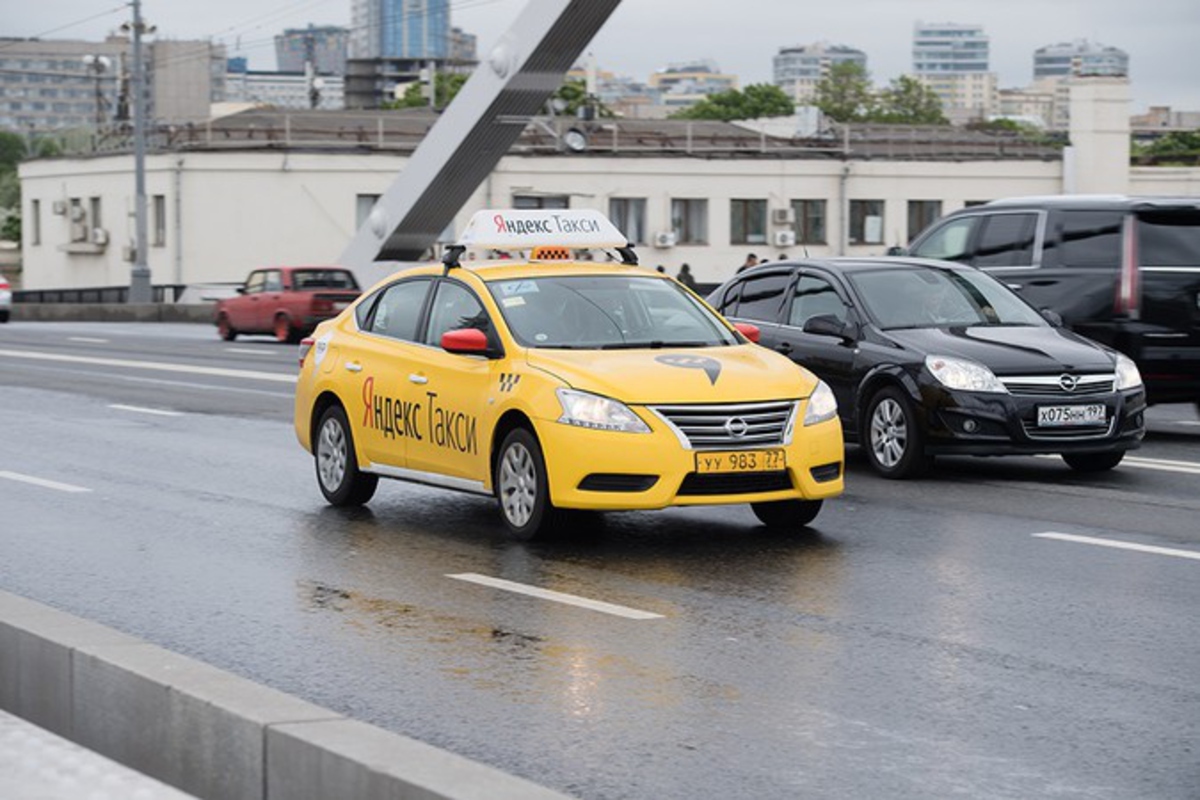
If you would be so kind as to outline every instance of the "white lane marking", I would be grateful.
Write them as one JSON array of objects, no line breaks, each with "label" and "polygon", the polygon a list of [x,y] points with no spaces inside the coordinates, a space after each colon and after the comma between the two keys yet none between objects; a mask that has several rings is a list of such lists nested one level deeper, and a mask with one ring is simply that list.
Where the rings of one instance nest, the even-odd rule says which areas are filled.
[{"label": "white lane marking", "polygon": [[[1188,474],[1200,474],[1200,463],[1187,461],[1178,461],[1131,456],[1127,455],[1122,461],[1120,466]],[[1043,454],[1035,457],[1045,460],[1059,459],[1059,455],[1051,454]]]},{"label": "white lane marking", "polygon": [[110,340],[106,339],[89,337],[68,337],[68,341],[86,343],[109,343]]},{"label": "white lane marking", "polygon": [[1033,534],[1034,538],[1050,539],[1062,541],[1128,550],[1195,560],[1200,560],[1200,551],[1183,550],[1094,537],[1066,534],[1051,532]]},{"label": "white lane marking", "polygon": [[181,373],[293,383],[297,380],[297,376],[275,373],[194,366],[156,362],[148,362],[119,359],[98,358],[47,353],[7,350],[0,350],[0,356],[35,360],[86,364]]},{"label": "white lane marking", "polygon": [[545,589],[473,573],[449,574],[446,577],[547,600],[566,604],[630,619],[645,620],[662,618],[663,615]]},{"label": "white lane marking", "polygon": [[120,404],[110,404],[108,407],[113,409],[155,415],[174,417],[184,416],[181,412],[172,411],[143,407]]},{"label": "white lane marking", "polygon": [[72,485],[7,471],[0,471],[0,479],[6,479],[70,493],[84,493],[91,492],[91,489]]},{"label": "white lane marking", "polygon": [[[223,349],[228,353],[265,356],[272,356],[279,355],[280,351],[248,349],[246,348],[236,348],[228,347]],[[294,353],[289,351],[287,354],[289,358],[294,358]]]}]

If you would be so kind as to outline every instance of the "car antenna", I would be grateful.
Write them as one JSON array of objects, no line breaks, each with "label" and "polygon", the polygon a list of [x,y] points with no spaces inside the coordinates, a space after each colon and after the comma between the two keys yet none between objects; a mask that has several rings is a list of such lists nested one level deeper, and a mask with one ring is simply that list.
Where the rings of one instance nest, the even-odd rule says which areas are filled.
[{"label": "car antenna", "polygon": [[461,255],[467,249],[465,245],[450,245],[443,256],[442,263],[445,265],[444,276],[448,274],[450,270],[461,266],[460,259]]},{"label": "car antenna", "polygon": [[617,248],[617,252],[622,258],[622,263],[626,265],[631,265],[635,266],[639,263],[638,258],[631,245],[627,244],[625,246]]}]

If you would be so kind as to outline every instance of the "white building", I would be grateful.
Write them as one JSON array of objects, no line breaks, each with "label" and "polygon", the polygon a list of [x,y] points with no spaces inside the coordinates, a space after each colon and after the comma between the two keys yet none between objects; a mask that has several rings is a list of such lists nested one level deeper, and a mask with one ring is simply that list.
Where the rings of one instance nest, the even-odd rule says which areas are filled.
[{"label": "white building", "polygon": [[247,71],[227,73],[225,80],[225,103],[252,103],[288,109],[306,109],[313,107],[310,92],[315,87],[317,95],[317,109],[340,109],[344,107],[344,78],[339,75],[318,75],[313,78],[313,87],[310,87],[307,75],[300,73]]},{"label": "white building", "polygon": [[827,77],[831,68],[836,65],[847,62],[857,64],[867,71],[867,55],[862,51],[844,46],[818,42],[811,45],[782,47],[773,58],[773,82],[798,103],[810,100],[815,97],[818,84]]},{"label": "white building", "polygon": [[[1070,150],[945,128],[852,128],[803,139],[725,123],[676,121],[606,121],[593,124],[586,152],[567,152],[546,125],[532,125],[460,211],[450,233],[451,239],[477,209],[515,206],[593,208],[608,214],[637,247],[644,263],[674,270],[687,261],[700,282],[714,283],[729,277],[750,251],[761,257],[878,254],[903,243],[935,217],[963,206],[1006,196],[1086,191],[1200,195],[1200,169],[1129,167],[1128,81],[1081,78],[1072,112]],[[181,131],[171,146],[148,157],[149,264],[154,285],[237,282],[259,264],[334,263],[434,121],[427,113],[328,112],[268,113],[257,110]],[[128,286],[133,235],[133,162],[128,154],[42,160],[22,163],[24,289]],[[369,283],[389,271],[386,265],[359,277]]]}]

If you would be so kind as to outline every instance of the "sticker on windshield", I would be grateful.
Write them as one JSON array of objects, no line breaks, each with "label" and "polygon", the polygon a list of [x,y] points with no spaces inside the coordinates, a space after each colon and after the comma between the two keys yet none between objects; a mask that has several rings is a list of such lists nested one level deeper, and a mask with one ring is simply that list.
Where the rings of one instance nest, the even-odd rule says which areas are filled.
[{"label": "sticker on windshield", "polygon": [[501,300],[502,305],[507,308],[523,306],[526,304],[525,298],[521,296],[515,296],[513,297],[506,297]]},{"label": "sticker on windshield", "polygon": [[664,355],[656,357],[656,361],[665,365],[679,368],[703,370],[710,380],[710,384],[714,386],[721,371],[721,363],[709,357],[685,355]]},{"label": "sticker on windshield", "polygon": [[527,294],[538,293],[538,288],[536,282],[527,280],[503,282],[499,286],[501,294],[506,297],[512,297]]}]

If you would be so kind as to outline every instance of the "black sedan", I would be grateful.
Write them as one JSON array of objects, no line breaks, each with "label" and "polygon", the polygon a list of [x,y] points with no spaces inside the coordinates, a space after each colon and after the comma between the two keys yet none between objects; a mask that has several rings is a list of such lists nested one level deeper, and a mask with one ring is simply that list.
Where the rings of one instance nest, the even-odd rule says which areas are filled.
[{"label": "black sedan", "polygon": [[885,477],[904,478],[924,473],[936,455],[1059,454],[1074,470],[1090,472],[1112,469],[1144,438],[1145,389],[1135,363],[1124,355],[1060,327],[1053,312],[1040,313],[995,278],[972,267],[924,259],[866,258],[777,262],[740,273],[710,294],[708,301],[729,319],[759,326],[761,343],[808,367],[833,388],[847,440],[861,444],[872,466]]}]

